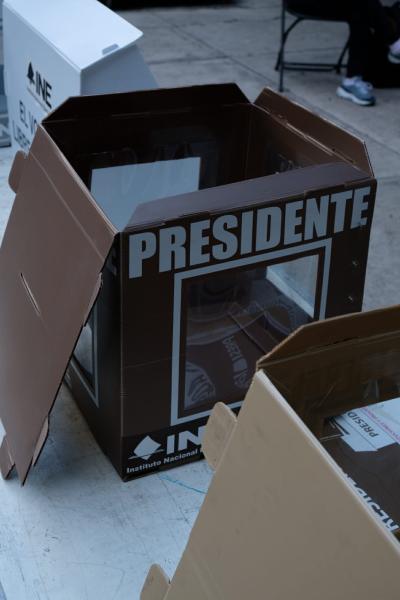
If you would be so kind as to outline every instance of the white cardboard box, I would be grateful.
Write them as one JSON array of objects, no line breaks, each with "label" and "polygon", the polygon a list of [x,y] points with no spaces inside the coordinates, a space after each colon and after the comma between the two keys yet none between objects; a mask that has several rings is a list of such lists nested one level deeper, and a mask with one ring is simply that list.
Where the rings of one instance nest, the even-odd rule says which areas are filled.
[{"label": "white cardboard box", "polygon": [[118,92],[154,88],[156,83],[136,44],[142,32],[95,0],[5,0],[3,11],[5,83],[9,111],[10,129],[13,145],[24,150],[29,148],[37,125],[47,114],[70,96]]}]

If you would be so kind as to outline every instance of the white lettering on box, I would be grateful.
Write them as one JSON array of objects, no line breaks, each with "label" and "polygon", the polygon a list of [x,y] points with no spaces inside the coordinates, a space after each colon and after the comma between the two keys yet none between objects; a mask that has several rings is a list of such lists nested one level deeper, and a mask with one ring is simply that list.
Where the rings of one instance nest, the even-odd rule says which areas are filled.
[{"label": "white lettering on box", "polygon": [[230,259],[275,248],[319,239],[363,226],[367,224],[371,198],[371,187],[366,187],[355,190],[347,190],[315,198],[289,201],[281,206],[268,206],[257,209],[244,211],[241,215],[226,214],[218,216],[214,219],[203,219],[191,222],[188,230],[182,226],[175,226],[160,228],[158,236],[152,232],[133,233],[130,237],[130,278],[142,277],[144,264],[158,255],[158,272],[166,272],[206,264],[212,261],[226,261]]}]

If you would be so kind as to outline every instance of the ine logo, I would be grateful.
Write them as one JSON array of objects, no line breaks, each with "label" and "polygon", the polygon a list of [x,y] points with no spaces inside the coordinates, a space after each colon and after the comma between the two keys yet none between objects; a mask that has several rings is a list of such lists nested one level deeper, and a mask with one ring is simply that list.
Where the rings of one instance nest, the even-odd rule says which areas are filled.
[{"label": "ine logo", "polygon": [[160,450],[162,444],[156,442],[149,436],[147,436],[138,444],[133,452],[133,455],[129,457],[130,460],[136,458],[140,458],[147,461],[157,452],[163,452],[163,449]]},{"label": "ine logo", "polygon": [[165,453],[164,463],[172,462],[169,456],[186,451],[191,446],[198,447],[193,453],[197,453],[202,443],[205,427],[204,425],[198,428],[196,433],[189,431],[181,431],[175,434],[173,433],[167,436],[165,447],[164,447],[149,436],[146,436],[136,447],[128,458],[128,460],[140,459],[146,462],[156,454]]},{"label": "ine logo", "polygon": [[30,88],[35,94],[45,105],[48,109],[52,108],[51,100],[52,86],[33,66],[31,61],[28,66],[27,76],[29,83]]},{"label": "ine logo", "polygon": [[[147,435],[136,447],[133,452],[128,458],[129,461],[135,461],[132,466],[126,467],[126,473],[130,474],[148,471],[167,465],[169,466],[179,463],[180,461],[200,455],[200,450],[204,433],[205,426],[202,426],[197,429],[197,433],[190,431],[182,431],[168,435],[166,439],[166,443],[164,447]],[[157,454],[164,454],[160,457],[153,457]],[[141,460],[137,463],[137,459]]]}]

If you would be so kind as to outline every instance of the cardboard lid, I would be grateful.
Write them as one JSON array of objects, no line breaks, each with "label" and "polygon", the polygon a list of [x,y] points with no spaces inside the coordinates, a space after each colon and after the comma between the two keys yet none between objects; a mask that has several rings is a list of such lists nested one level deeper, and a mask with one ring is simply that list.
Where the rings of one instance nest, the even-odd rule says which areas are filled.
[{"label": "cardboard lid", "polygon": [[23,20],[71,63],[80,70],[84,69],[101,60],[107,55],[127,47],[135,43],[142,35],[141,31],[123,19],[96,0],[41,0],[28,1],[24,0],[4,0],[4,8],[11,10]]},{"label": "cardboard lid", "polygon": [[373,177],[373,172],[365,143],[354,135],[324,118],[269,88],[265,88],[257,98],[255,104],[277,117],[284,120],[287,124],[332,151],[337,155],[352,163]]},{"label": "cardboard lid", "polygon": [[20,481],[24,482],[31,465],[38,457],[47,434],[48,426],[47,419],[78,337],[100,288],[102,268],[112,245],[116,231],[96,205],[85,187],[46,132],[39,126],[28,156],[17,154],[10,176],[10,184],[17,193],[0,250],[0,330],[2,334],[0,349],[0,415],[6,434],[0,449],[0,466],[3,476],[7,476],[15,463]]}]

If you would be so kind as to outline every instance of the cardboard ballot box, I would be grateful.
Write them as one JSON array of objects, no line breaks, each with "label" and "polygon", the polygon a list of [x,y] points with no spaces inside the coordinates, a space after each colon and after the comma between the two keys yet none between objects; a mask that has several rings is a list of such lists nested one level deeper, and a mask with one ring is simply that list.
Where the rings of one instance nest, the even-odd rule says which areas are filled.
[{"label": "cardboard ballot box", "polygon": [[10,134],[15,149],[27,150],[31,144],[37,125],[50,112],[71,96],[130,91],[156,87],[155,81],[144,61],[136,44],[142,32],[95,0],[71,0],[67,2],[52,0],[4,0],[3,14],[5,81],[8,104]]},{"label": "cardboard ballot box", "polygon": [[238,410],[253,375],[256,360],[301,325],[320,318],[360,310],[376,186],[363,142],[268,89],[252,105],[235,85],[217,85],[71,99],[45,119],[26,158],[19,154],[10,176],[17,195],[0,253],[1,303],[0,415],[7,433],[2,456],[4,474],[15,462],[20,478],[24,479],[46,436],[48,414],[72,354],[66,378],[99,443],[124,479],[199,458],[203,430],[213,405],[219,400]]},{"label": "cardboard ballot box", "polygon": [[[398,306],[384,310],[332,319],[304,326],[259,362],[259,367],[238,418],[222,403],[215,407],[206,429],[203,449],[209,463],[216,471],[183,555],[171,583],[158,565],[151,568],[141,595],[141,600],[161,600],[270,599],[329,600],[361,598],[368,600],[395,600],[399,597],[398,578],[400,551],[394,520],[399,521],[400,465],[400,310]],[[332,418],[341,427],[340,437],[326,434],[332,427]]]}]

